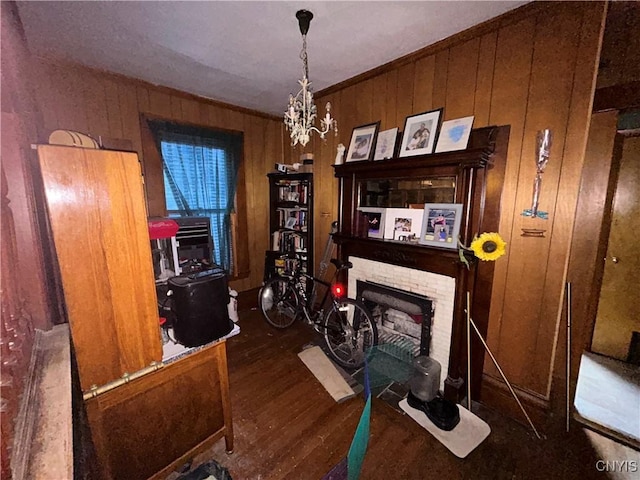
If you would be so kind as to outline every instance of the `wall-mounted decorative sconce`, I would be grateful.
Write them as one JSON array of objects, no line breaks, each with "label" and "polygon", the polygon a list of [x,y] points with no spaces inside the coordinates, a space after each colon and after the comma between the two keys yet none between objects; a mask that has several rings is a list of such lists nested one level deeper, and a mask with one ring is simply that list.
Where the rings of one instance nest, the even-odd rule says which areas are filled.
[{"label": "wall-mounted decorative sconce", "polygon": [[534,182],[532,204],[531,208],[523,211],[521,215],[535,218],[548,219],[548,213],[538,209],[539,204],[542,176],[547,165],[549,158],[550,150],[552,142],[552,133],[550,129],[545,129],[537,132],[536,145],[536,176]]}]

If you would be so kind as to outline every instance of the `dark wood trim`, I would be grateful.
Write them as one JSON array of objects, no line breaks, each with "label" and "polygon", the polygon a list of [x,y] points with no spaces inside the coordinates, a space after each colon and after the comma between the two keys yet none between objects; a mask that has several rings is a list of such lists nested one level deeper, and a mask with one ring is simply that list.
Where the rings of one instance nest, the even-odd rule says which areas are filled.
[{"label": "dark wood trim", "polygon": [[253,288],[255,289],[246,290],[238,293],[238,302],[237,307],[239,312],[256,309],[258,308],[258,296],[259,288]]},{"label": "dark wood trim", "polygon": [[640,81],[634,81],[628,83],[601,88],[596,90],[594,96],[593,109],[593,113],[601,112],[611,110],[623,110],[629,108],[640,106]]},{"label": "dark wood trim", "polygon": [[[530,427],[528,422],[508,388],[502,379],[485,374],[482,375],[482,380],[480,396],[483,403],[517,421],[530,430]],[[520,401],[521,401],[531,420],[538,431],[547,431],[549,427],[548,423],[554,423],[549,418],[549,402],[543,398],[529,391],[524,390],[514,385],[512,385]]]}]

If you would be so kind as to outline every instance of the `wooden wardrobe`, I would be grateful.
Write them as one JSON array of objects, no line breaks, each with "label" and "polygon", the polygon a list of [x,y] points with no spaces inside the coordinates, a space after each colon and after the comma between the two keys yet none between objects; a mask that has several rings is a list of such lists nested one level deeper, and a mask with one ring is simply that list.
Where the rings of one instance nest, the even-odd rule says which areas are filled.
[{"label": "wooden wardrobe", "polygon": [[36,170],[39,175],[45,222],[44,230],[50,235],[53,246],[53,282],[61,285],[66,313],[76,354],[79,376],[92,438],[104,478],[127,479],[163,478],[177,467],[224,436],[227,450],[233,451],[233,438],[226,357],[226,345],[224,340],[196,349],[176,359],[164,362],[141,169],[136,153],[38,144]]}]

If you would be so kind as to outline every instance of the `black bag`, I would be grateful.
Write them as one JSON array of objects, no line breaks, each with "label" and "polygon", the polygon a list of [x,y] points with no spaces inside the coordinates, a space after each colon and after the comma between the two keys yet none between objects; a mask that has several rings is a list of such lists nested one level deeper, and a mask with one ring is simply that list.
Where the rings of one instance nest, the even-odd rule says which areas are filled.
[{"label": "black bag", "polygon": [[168,282],[172,293],[173,311],[175,315],[173,322],[174,334],[177,342],[188,347],[200,346],[220,338],[233,330],[233,322],[229,319],[228,312],[229,295],[226,274],[222,269],[213,269],[192,275],[173,277]]},{"label": "black bag", "polygon": [[233,480],[228,470],[224,467],[220,465],[214,460],[211,460],[200,465],[195,469],[176,478],[176,480],[202,480],[209,479],[212,477],[218,480]]},{"label": "black bag", "polygon": [[434,425],[442,430],[447,431],[453,430],[458,424],[460,420],[458,405],[437,395],[433,400],[426,402],[419,399],[409,392],[407,399],[408,406],[423,411]]}]

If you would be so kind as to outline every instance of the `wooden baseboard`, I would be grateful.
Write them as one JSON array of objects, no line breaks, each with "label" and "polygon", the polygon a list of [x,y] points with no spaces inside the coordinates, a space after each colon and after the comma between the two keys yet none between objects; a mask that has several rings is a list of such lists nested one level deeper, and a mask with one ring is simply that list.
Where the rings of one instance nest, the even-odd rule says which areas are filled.
[{"label": "wooden baseboard", "polygon": [[72,402],[70,344],[68,324],[61,324],[48,331],[36,330],[30,365],[20,409],[16,422],[16,431],[11,461],[12,479],[17,480],[32,478],[73,478]]},{"label": "wooden baseboard", "polygon": [[[487,407],[513,419],[518,422],[530,428],[529,424],[527,420],[507,386],[502,380],[483,373],[483,378],[481,387],[480,402]],[[532,393],[513,386],[515,392],[538,432],[546,430],[548,424],[550,411],[550,405],[547,400]]]},{"label": "wooden baseboard", "polygon": [[239,292],[238,297],[238,311],[244,311],[253,309],[258,307],[258,296],[259,288],[255,288],[250,290]]}]

